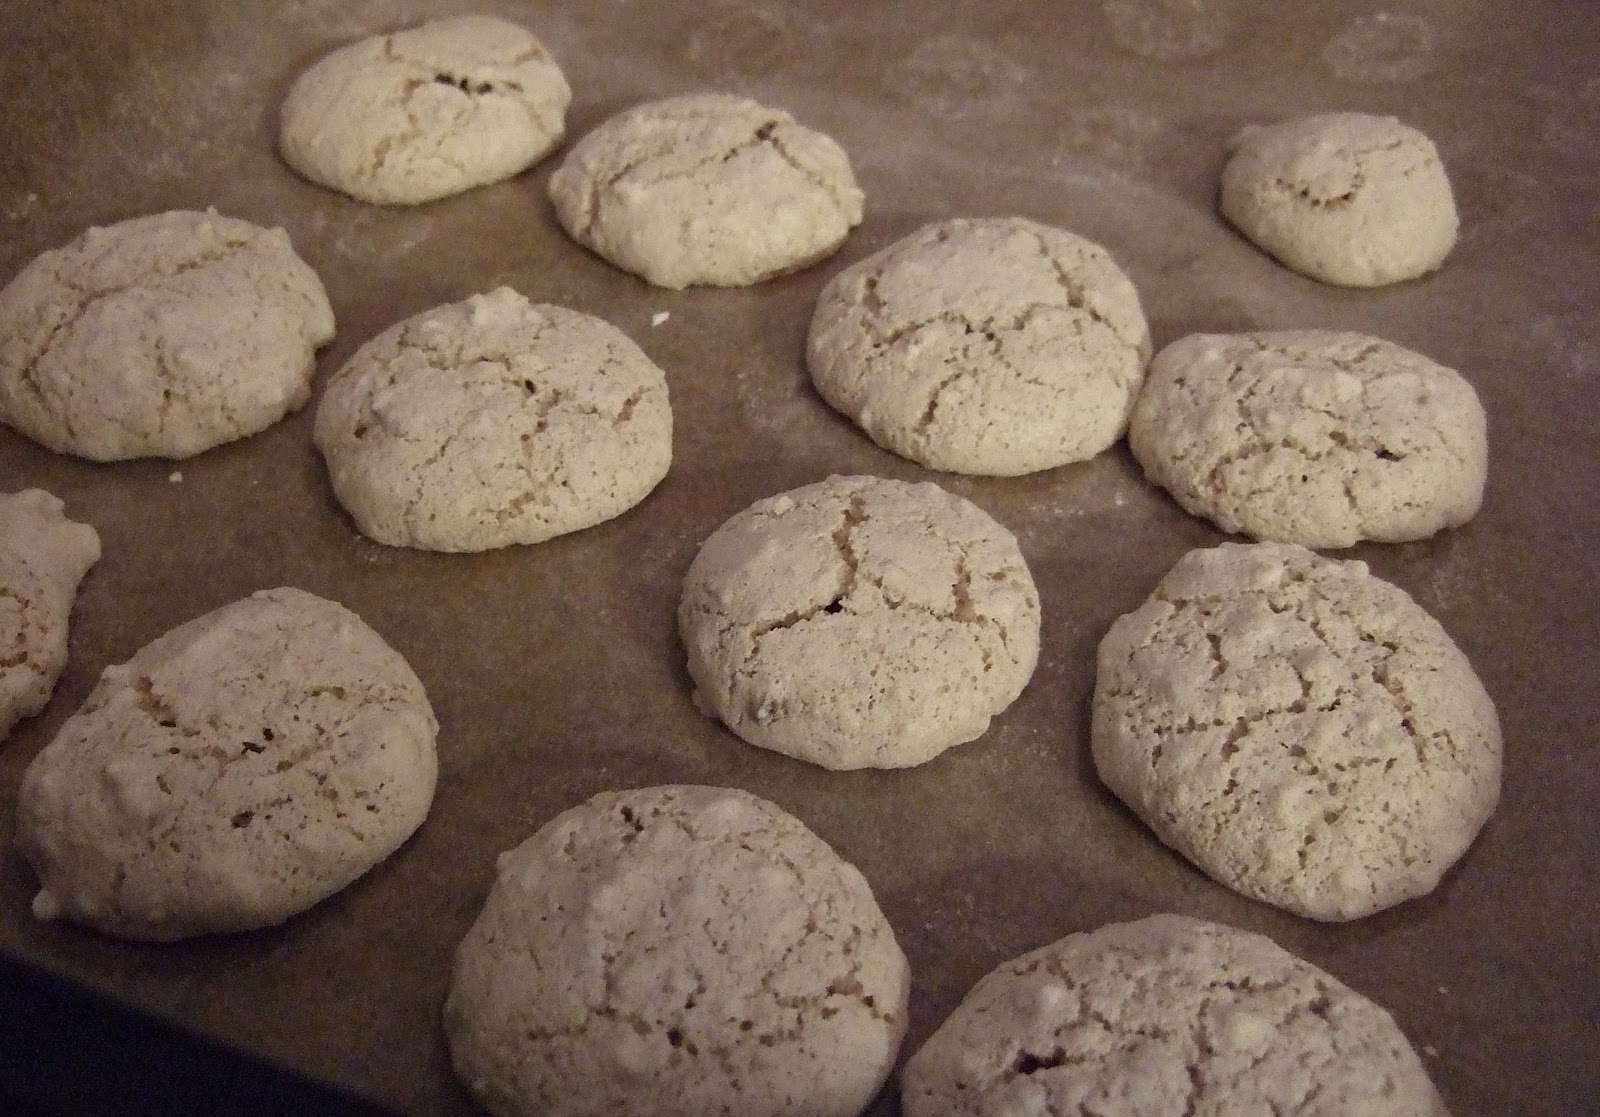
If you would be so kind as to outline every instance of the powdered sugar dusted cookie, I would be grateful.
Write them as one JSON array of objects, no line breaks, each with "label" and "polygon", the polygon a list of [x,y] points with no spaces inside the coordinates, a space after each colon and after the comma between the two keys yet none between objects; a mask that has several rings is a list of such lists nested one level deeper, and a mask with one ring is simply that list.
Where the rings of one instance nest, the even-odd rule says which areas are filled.
[{"label": "powdered sugar dusted cookie", "polygon": [[1318,548],[1346,547],[1364,539],[1391,542],[1420,539],[1473,518],[1481,503],[1487,469],[1486,417],[1475,390],[1460,374],[1410,350],[1361,334],[1324,331],[1283,331],[1236,335],[1190,335],[1166,347],[1154,360],[1130,421],[1129,444],[1149,477],[1171,493],[1183,507],[1228,531]]},{"label": "powdered sugar dusted cookie", "polygon": [[1093,457],[1121,437],[1151,353],[1150,334],[1134,286],[1103,248],[1071,233],[1024,218],[954,219],[932,224],[836,275],[822,291],[811,325],[806,356],[812,379],[823,399],[859,424],[880,446],[932,468],[973,474],[1018,475]]},{"label": "powdered sugar dusted cookie", "polygon": [[339,605],[293,588],[261,592],[184,624],[146,646],[125,665],[108,667],[84,706],[26,769],[18,799],[18,842],[41,879],[33,913],[43,919],[65,918],[129,939],[160,940],[275,925],[344,887],[393,852],[421,823],[431,804],[437,770],[434,717],[421,685],[404,660],[356,616]]},{"label": "powdered sugar dusted cookie", "polygon": [[67,520],[61,500],[42,490],[32,489],[13,494],[0,494],[0,742],[20,719],[39,713],[47,703],[68,656],[68,619],[82,578],[101,555],[100,539],[93,527]]},{"label": "powdered sugar dusted cookie", "polygon": [[279,144],[284,159],[305,178],[368,202],[400,205],[425,202],[505,179],[532,165],[560,141],[571,94],[563,73],[541,44],[525,27],[487,15],[467,15],[438,19],[406,30],[367,38],[334,51],[306,70],[294,83],[282,107]]},{"label": "powdered sugar dusted cookie", "polygon": [[362,532],[378,542],[447,551],[471,551],[539,541],[613,518],[641,501],[664,476],[671,462],[672,423],[665,376],[631,340],[604,320],[552,305],[535,305],[511,289],[501,288],[403,320],[363,346],[331,380],[316,413],[315,440],[327,463],[335,492]]},{"label": "powdered sugar dusted cookie", "polygon": [[902,1105],[906,1117],[997,1117],[1002,1114],[1383,1114],[1387,1117],[1447,1117],[1447,1111],[1418,1056],[1387,1011],[1264,936],[1184,916],[1157,915],[1069,936],[1001,965],[983,979],[907,1064],[903,1074]]},{"label": "powdered sugar dusted cookie", "polygon": [[730,94],[691,94],[643,104],[619,114],[579,140],[550,179],[549,192],[561,224],[574,239],[616,266],[664,288],[747,285],[808,265],[833,253],[862,216],[864,202],[845,153],[833,140],[796,122],[791,115]]},{"label": "powdered sugar dusted cookie", "polygon": [[1434,144],[1422,133],[1391,117],[1345,112],[1310,116],[1241,131],[1231,142],[1221,181],[1220,210],[1247,238],[1297,272],[1333,285],[1375,287],[1417,277],[1439,268],[1455,243],[1459,222],[1449,180]]},{"label": "powdered sugar dusted cookie", "polygon": [[317,275],[296,256],[285,232],[208,212],[173,211],[88,230],[64,247],[42,253],[0,291],[0,420],[51,449],[98,461],[145,457],[186,458],[221,443],[259,432],[308,401],[316,349],[332,338],[335,319]]},{"label": "powdered sugar dusted cookie", "polygon": [[499,861],[496,881],[483,910],[458,950],[443,1017],[455,1068],[474,1095],[497,1117],[609,1114],[613,1117],[694,1117],[723,1113],[802,1117],[848,1117],[865,1109],[890,1073],[907,1024],[908,965],[863,876],[797,820],[748,792],[708,787],[670,786],[604,793],[560,815]]},{"label": "powdered sugar dusted cookie", "polygon": [[1176,564],[1141,608],[1118,619],[1099,645],[1091,747],[1100,776],[1162,839],[1218,881],[1244,894],[1310,918],[1331,921],[1358,918],[1428,892],[1467,849],[1498,803],[1502,740],[1493,704],[1468,662],[1440,625],[1400,589],[1369,574],[1365,563],[1329,561],[1297,545],[1262,543],[1192,551]]},{"label": "powdered sugar dusted cookie", "polygon": [[832,769],[911,767],[981,735],[995,716],[1019,696],[1035,668],[1039,649],[1040,605],[1032,578],[1014,537],[978,507],[936,486],[859,476],[835,477],[757,502],[728,521],[705,541],[687,573],[677,617],[698,702],[748,742]]}]

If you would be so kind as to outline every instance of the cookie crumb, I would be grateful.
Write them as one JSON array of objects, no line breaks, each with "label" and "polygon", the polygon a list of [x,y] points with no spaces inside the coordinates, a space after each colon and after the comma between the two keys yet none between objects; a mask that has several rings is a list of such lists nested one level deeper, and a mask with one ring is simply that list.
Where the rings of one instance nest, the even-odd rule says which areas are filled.
[{"label": "cookie crumb", "polygon": [[177,484],[182,483],[183,479],[183,475],[181,471],[176,470],[170,473],[168,479],[170,483]]},{"label": "cookie crumb", "polygon": [[665,323],[670,317],[670,312],[666,311],[659,311],[652,314],[650,322],[652,327],[658,327]]}]

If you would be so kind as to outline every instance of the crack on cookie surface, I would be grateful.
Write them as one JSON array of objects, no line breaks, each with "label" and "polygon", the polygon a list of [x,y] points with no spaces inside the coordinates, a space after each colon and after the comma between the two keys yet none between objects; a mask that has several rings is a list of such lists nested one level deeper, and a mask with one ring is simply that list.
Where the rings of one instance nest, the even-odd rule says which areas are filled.
[{"label": "crack on cookie surface", "polygon": [[[702,1075],[754,1086],[771,1077],[789,1051],[850,1055],[836,1046],[843,1037],[892,1050],[903,1025],[892,1017],[862,1031],[874,999],[904,999],[905,971],[893,935],[855,874],[801,824],[742,793],[710,788],[649,788],[604,794],[562,815],[512,855],[523,865],[539,865],[539,886],[515,885],[503,875],[463,949],[446,1009],[446,1025],[457,1053],[468,1037],[505,1036],[527,1061],[556,1068],[575,1060],[599,1067],[626,1050],[634,1096],[641,1081],[662,1084],[674,1098],[702,1088]],[[488,1019],[475,1015],[461,977],[472,972],[474,991],[511,980],[528,988],[517,999],[491,998]],[[599,1103],[616,1092],[600,1076],[585,1110],[648,1114],[652,1101]],[[546,909],[549,895],[575,902],[586,912],[581,926],[529,917]],[[533,990],[589,988],[577,1018],[567,1014],[565,996],[548,999]],[[502,952],[503,977],[491,971],[490,951]],[[464,970],[461,959],[475,949],[483,963]],[[857,1073],[830,1065],[828,1075]]]},{"label": "crack on cookie surface", "polygon": [[[1037,623],[1037,597],[1015,544],[960,506],[877,479],[839,478],[753,505],[708,538],[686,579],[678,617],[698,692],[719,718],[748,740],[787,752],[789,738],[813,727],[804,757],[831,766],[888,750],[934,748],[913,743],[975,718],[962,704],[982,704],[984,723],[1010,701],[1037,653],[1028,625]],[[789,538],[780,551],[759,546],[760,534],[781,528]],[[804,573],[798,582],[784,572],[790,554]],[[773,583],[765,597],[751,591],[770,578]],[[977,726],[956,731],[966,740],[983,729]],[[730,586],[739,586],[737,605],[724,596]],[[942,654],[929,666],[922,657],[935,649]],[[844,738],[848,724],[861,740],[851,743]]]},{"label": "crack on cookie surface", "polygon": [[1134,1088],[1143,1109],[1174,1113],[1225,1112],[1229,1099],[1246,1095],[1273,1112],[1294,1113],[1306,1094],[1304,1067],[1315,1066],[1316,1090],[1330,1094],[1330,1112],[1377,1108],[1414,1117],[1435,1117],[1437,1097],[1425,1073],[1386,1012],[1260,936],[1183,917],[1158,916],[1074,935],[1008,963],[985,976],[910,1062],[901,1076],[909,1112],[989,1112],[1026,1098],[1031,1110],[1064,1114],[1125,1112]]},{"label": "crack on cookie surface", "polygon": [[[1283,340],[1272,334],[1186,338],[1158,357],[1131,421],[1129,440],[1145,472],[1190,511],[1211,519],[1226,530],[1315,546],[1346,546],[1365,538],[1395,541],[1422,537],[1471,517],[1481,499],[1484,465],[1482,410],[1469,384],[1452,371],[1395,345],[1359,335],[1311,332]],[[1221,417],[1231,409],[1232,425],[1225,428]]]},{"label": "crack on cookie surface", "polygon": [[[1498,731],[1493,725],[1465,728],[1480,708],[1470,694],[1479,684],[1434,622],[1399,591],[1357,569],[1290,548],[1262,544],[1285,556],[1282,575],[1203,594],[1172,591],[1173,571],[1143,609],[1117,622],[1114,658],[1102,660],[1096,691],[1095,760],[1103,776],[1167,842],[1230,887],[1317,918],[1347,918],[1363,913],[1348,893],[1366,887],[1371,903],[1388,907],[1393,891],[1432,887],[1425,874],[1457,858],[1494,802],[1482,796],[1476,769],[1498,772]],[[1277,880],[1251,844],[1258,834],[1292,847],[1301,876]],[[1462,690],[1464,706],[1419,705],[1408,682],[1422,673],[1430,693],[1447,685]],[[1476,821],[1438,823],[1436,796],[1447,802],[1475,802]],[[1151,691],[1145,678],[1152,669],[1171,673],[1175,688]],[[1437,862],[1410,851],[1414,842],[1440,845]],[[1196,571],[1207,552],[1197,553],[1183,570]]]}]

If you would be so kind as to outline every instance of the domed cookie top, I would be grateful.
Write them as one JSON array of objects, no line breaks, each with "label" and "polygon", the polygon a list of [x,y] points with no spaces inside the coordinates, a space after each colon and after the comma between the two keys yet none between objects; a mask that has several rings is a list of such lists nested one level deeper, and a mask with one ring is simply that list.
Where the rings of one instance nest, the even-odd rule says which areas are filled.
[{"label": "domed cookie top", "polygon": [[618,267],[661,287],[742,286],[803,267],[832,254],[862,217],[864,201],[844,152],[833,140],[796,122],[791,115],[730,94],[692,94],[641,104],[610,119],[579,140],[550,179],[549,190],[560,223],[575,240]]},{"label": "domed cookie top", "polygon": [[275,925],[342,888],[391,854],[421,824],[431,804],[436,778],[436,722],[421,684],[402,658],[348,609],[300,590],[283,588],[258,593],[181,625],[140,650],[127,664],[108,667],[82,709],[71,717],[25,771],[18,797],[18,842],[42,883],[32,909],[42,919],[66,918],[129,939],[162,940]]},{"label": "domed cookie top", "polygon": [[540,42],[522,26],[492,16],[468,15],[434,20],[403,31],[366,38],[331,52],[300,75],[289,91],[281,111],[279,147],[286,162],[309,180],[372,203],[415,205],[514,176],[551,150],[561,139],[571,92],[561,71]]},{"label": "domed cookie top", "polygon": [[640,502],[666,474],[672,457],[672,422],[665,376],[631,340],[604,320],[556,306],[534,304],[507,287],[407,318],[368,342],[331,378],[316,415],[315,440],[327,463],[335,492],[363,534],[382,543],[448,551],[470,551],[543,540],[608,520]]},{"label": "domed cookie top", "polygon": [[101,555],[101,544],[95,528],[66,519],[62,502],[44,490],[33,489],[13,494],[0,494],[0,741],[4,740],[17,721],[43,710],[67,660],[69,618],[80,581]]},{"label": "domed cookie top", "polygon": [[806,363],[822,398],[859,424],[879,445],[931,468],[977,474],[1016,475],[1093,457],[1121,438],[1150,354],[1150,336],[1135,288],[1104,249],[1072,233],[1021,218],[952,219],[927,226],[834,276],[819,297],[808,340]]},{"label": "domed cookie top", "polygon": [[1245,129],[1231,141],[1221,180],[1220,210],[1245,236],[1293,270],[1327,283],[1355,287],[1376,287],[1420,276],[1439,268],[1456,241],[1459,223],[1450,183],[1434,144],[1425,135],[1393,118],[1357,113],[1330,113]]},{"label": "domed cookie top", "polygon": [[910,980],[906,959],[862,875],[792,816],[742,790],[668,785],[601,794],[557,817],[498,861],[496,879],[484,908],[458,949],[443,1018],[454,1066],[472,1093],[496,1117],[560,1117],[604,1113],[615,1117],[698,1117],[725,1112],[767,1117],[852,1117],[868,1105],[889,1075],[906,1029]]},{"label": "domed cookie top", "polygon": [[1128,433],[1130,447],[1149,477],[1171,493],[1184,508],[1231,532],[1316,548],[1344,548],[1365,539],[1392,542],[1420,539],[1473,518],[1481,503],[1487,472],[1486,418],[1474,388],[1460,374],[1412,351],[1362,334],[1322,331],[1275,331],[1235,335],[1189,335],[1157,354],[1137,402]]},{"label": "domed cookie top", "polygon": [[1400,589],[1369,574],[1365,563],[1331,561],[1297,545],[1261,542],[1190,551],[1171,569],[1142,607],[1116,620],[1099,646],[1090,744],[1100,777],[1161,839],[1218,881],[1246,895],[1325,922],[1358,918],[1429,892],[1467,849],[1498,803],[1502,738],[1494,706],[1467,660],[1440,625]]},{"label": "domed cookie top", "polygon": [[98,461],[151,457],[180,459],[263,430],[308,400],[316,349],[333,338],[334,318],[322,283],[296,255],[283,229],[269,230],[212,212],[173,211],[90,229],[68,244],[34,258],[0,293],[0,420],[51,449]]},{"label": "domed cookie top", "polygon": [[984,977],[907,1064],[901,1080],[904,1117],[996,1117],[1015,1114],[1293,1114],[1449,1117],[1417,1054],[1386,1010],[1263,936],[1181,915],[1157,915],[1073,935],[1005,963]]},{"label": "domed cookie top", "polygon": [[730,519],[705,541],[687,573],[677,616],[698,701],[746,741],[832,769],[911,767],[983,734],[994,717],[1019,696],[1034,670],[1039,650],[1040,609],[1037,591],[1014,536],[976,506],[933,485],[860,476],[835,477],[757,502]]}]

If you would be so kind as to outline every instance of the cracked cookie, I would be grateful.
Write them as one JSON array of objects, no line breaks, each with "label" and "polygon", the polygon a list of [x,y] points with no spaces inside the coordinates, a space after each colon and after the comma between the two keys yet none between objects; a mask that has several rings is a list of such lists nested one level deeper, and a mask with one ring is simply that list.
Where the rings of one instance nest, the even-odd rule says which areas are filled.
[{"label": "cracked cookie", "polygon": [[1486,417],[1473,386],[1458,373],[1396,344],[1355,333],[1324,331],[1276,331],[1235,335],[1190,335],[1164,348],[1153,361],[1133,412],[1127,439],[1144,472],[1188,510],[1227,531],[1315,548],[1343,548],[1364,540],[1395,542],[1420,539],[1470,520],[1480,507],[1487,471]]},{"label": "cracked cookie", "polygon": [[1117,620],[1100,643],[1092,719],[1092,755],[1101,779],[1165,842],[1225,886],[1308,918],[1333,922],[1359,918],[1429,892],[1468,848],[1497,805],[1501,773],[1501,736],[1494,705],[1467,660],[1442,627],[1402,590],[1369,574],[1366,563],[1333,561],[1294,544],[1259,543],[1190,551],[1170,570],[1143,606]]},{"label": "cracked cookie", "polygon": [[334,317],[320,279],[295,253],[283,229],[266,229],[209,211],[172,211],[89,229],[66,245],[35,257],[0,293],[0,420],[49,449],[97,461],[150,457],[181,459],[267,428],[308,401],[316,351],[333,337]]},{"label": "cracked cookie", "polygon": [[258,593],[181,625],[143,648],[127,664],[107,667],[87,701],[31,763],[19,786],[17,828],[19,846],[41,879],[32,910],[41,919],[68,919],[127,939],[160,941],[275,925],[341,889],[391,854],[421,824],[431,804],[436,778],[436,722],[422,686],[405,661],[351,611],[301,590],[282,588]]},{"label": "cracked cookie", "polygon": [[686,576],[677,616],[697,702],[747,742],[831,769],[894,768],[918,765],[987,731],[991,719],[1018,698],[1034,670],[1039,652],[1040,608],[1037,590],[1014,536],[975,505],[930,483],[838,476],[757,502],[725,523],[703,543]]},{"label": "cracked cookie", "polygon": [[284,160],[305,178],[363,201],[382,204],[418,204],[512,177],[535,163],[561,141],[571,94],[563,73],[540,42],[523,27],[496,17],[469,15],[435,20],[403,31],[366,38],[334,51],[299,75],[281,109],[279,147]]},{"label": "cracked cookie", "polygon": [[957,1009],[907,1063],[901,1080],[905,1117],[949,1117],[1012,1114],[1383,1114],[1387,1117],[1447,1117],[1447,1111],[1417,1054],[1386,1010],[1264,936],[1185,916],[1157,915],[1072,935],[1003,964],[979,981]]},{"label": "cracked cookie", "polygon": [[537,542],[611,519],[639,503],[666,475],[672,456],[672,422],[665,375],[625,334],[601,319],[560,307],[534,304],[505,287],[428,311],[394,325],[363,346],[330,380],[316,414],[314,438],[326,461],[335,493],[362,533],[381,543],[444,551],[472,551]]},{"label": "cracked cookie", "polygon": [[1150,335],[1135,287],[1103,248],[1069,232],[1021,218],[953,219],[929,225],[837,274],[822,291],[810,327],[806,359],[814,385],[827,403],[860,425],[879,446],[931,468],[970,474],[1013,476],[1091,458],[1121,438],[1151,351]]},{"label": "cracked cookie", "polygon": [[13,494],[0,494],[0,742],[20,719],[35,715],[45,707],[67,660],[69,619],[80,581],[101,555],[100,539],[93,527],[67,519],[62,501],[41,489],[32,489]]},{"label": "cracked cookie", "polygon": [[663,288],[748,285],[807,266],[832,254],[863,215],[863,199],[844,151],[830,138],[798,123],[791,115],[730,94],[693,94],[642,104],[611,118],[577,142],[548,182],[559,221],[574,240],[618,267]]},{"label": "cracked cookie", "polygon": [[1329,113],[1244,129],[1230,141],[1221,179],[1219,210],[1243,235],[1292,270],[1330,284],[1353,287],[1376,287],[1419,277],[1440,267],[1456,241],[1459,223],[1450,182],[1433,142],[1424,134],[1394,118],[1357,113]]},{"label": "cracked cookie", "polygon": [[758,1117],[852,1117],[872,1102],[892,1068],[906,1028],[910,981],[906,959],[862,874],[792,816],[744,791],[710,787],[666,786],[603,793],[563,813],[498,860],[496,878],[484,908],[458,949],[443,1018],[454,1067],[473,1094],[496,1117],[608,1114],[612,1117],[695,1117],[726,1112]]}]

